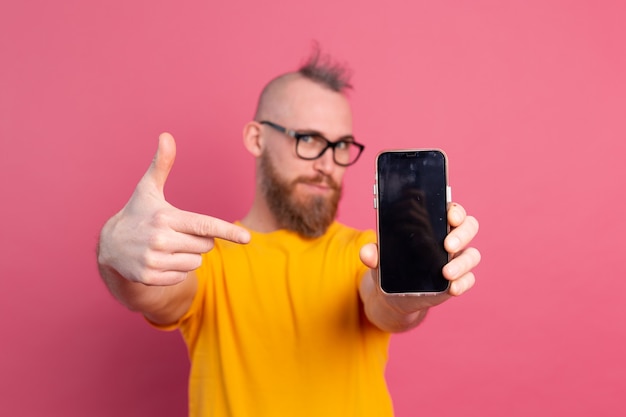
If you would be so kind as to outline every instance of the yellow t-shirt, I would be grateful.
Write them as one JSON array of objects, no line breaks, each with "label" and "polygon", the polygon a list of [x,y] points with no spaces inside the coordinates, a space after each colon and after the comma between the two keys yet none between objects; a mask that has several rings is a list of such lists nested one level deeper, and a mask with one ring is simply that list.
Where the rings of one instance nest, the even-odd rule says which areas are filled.
[{"label": "yellow t-shirt", "polygon": [[307,417],[392,416],[393,412],[384,376],[390,334],[377,329],[365,318],[358,293],[360,281],[367,268],[359,260],[358,252],[362,245],[375,240],[373,232],[361,232],[334,222],[323,237],[307,240],[292,232],[283,230],[265,234],[251,232],[251,242],[245,246],[218,239],[213,250],[204,255],[203,264],[197,271],[198,290],[190,309],[178,324],[189,350],[191,365],[189,389],[191,417],[241,417],[292,416]]}]

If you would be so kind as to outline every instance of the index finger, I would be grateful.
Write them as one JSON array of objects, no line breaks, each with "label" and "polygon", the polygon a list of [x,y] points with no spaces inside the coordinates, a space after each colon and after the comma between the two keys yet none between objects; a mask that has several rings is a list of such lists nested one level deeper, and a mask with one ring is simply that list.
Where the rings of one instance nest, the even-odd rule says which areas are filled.
[{"label": "index finger", "polygon": [[209,216],[181,210],[172,222],[170,227],[179,232],[200,236],[214,238],[219,238],[238,243],[244,244],[249,242],[251,238],[249,231],[244,228],[223,220]]}]

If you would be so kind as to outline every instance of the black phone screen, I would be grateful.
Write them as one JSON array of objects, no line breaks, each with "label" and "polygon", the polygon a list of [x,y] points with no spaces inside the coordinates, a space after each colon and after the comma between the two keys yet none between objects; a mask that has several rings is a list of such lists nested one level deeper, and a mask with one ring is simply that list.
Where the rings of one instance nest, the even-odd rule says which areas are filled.
[{"label": "black phone screen", "polygon": [[379,263],[380,285],[384,292],[391,293],[424,293],[445,291],[448,287],[448,281],[442,276],[442,269],[448,260],[448,255],[444,249],[443,242],[448,232],[447,213],[447,180],[446,155],[437,150],[416,150],[411,151],[386,151],[377,156],[377,191]]}]

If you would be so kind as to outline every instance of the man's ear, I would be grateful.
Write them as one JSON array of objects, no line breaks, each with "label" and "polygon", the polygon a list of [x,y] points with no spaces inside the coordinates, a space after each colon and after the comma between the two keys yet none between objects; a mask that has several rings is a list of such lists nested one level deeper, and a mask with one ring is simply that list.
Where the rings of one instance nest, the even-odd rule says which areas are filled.
[{"label": "man's ear", "polygon": [[261,126],[258,122],[252,121],[246,124],[243,129],[243,141],[246,148],[253,156],[258,157],[261,155],[263,148],[263,141],[261,137]]}]

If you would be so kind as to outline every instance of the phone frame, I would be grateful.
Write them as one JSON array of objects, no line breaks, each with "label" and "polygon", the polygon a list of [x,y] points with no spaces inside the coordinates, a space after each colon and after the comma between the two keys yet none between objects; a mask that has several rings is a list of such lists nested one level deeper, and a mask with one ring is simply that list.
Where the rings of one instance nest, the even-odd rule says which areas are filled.
[{"label": "phone frame", "polygon": [[[380,204],[379,181],[379,162],[381,155],[388,153],[395,153],[399,154],[433,152],[438,152],[442,154],[444,159],[445,200],[446,206],[446,217],[447,211],[451,202],[451,189],[449,181],[448,166],[449,164],[447,155],[442,149],[436,148],[408,148],[406,149],[386,149],[381,151],[376,155],[375,162],[374,208],[376,209],[376,226],[377,242],[380,242]],[[380,257],[379,260],[379,268],[377,268],[377,284],[382,292],[387,295],[404,297],[405,296],[434,296],[445,293],[449,290],[450,284],[449,280],[447,287],[441,291],[409,292],[389,292],[385,291],[382,285],[381,279]],[[446,218],[446,237],[450,231],[450,225]],[[447,255],[447,262],[451,260],[451,255],[444,249]],[[380,255],[380,245],[379,247],[379,257]]]}]

